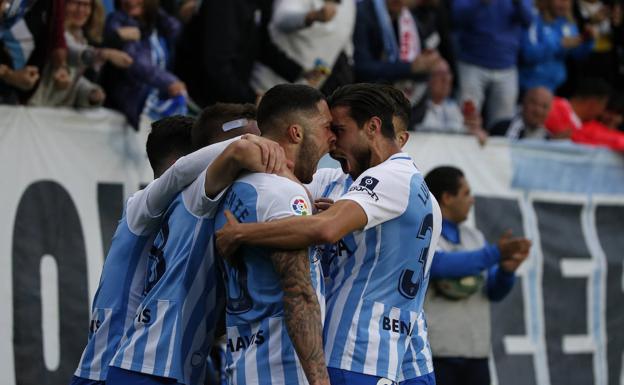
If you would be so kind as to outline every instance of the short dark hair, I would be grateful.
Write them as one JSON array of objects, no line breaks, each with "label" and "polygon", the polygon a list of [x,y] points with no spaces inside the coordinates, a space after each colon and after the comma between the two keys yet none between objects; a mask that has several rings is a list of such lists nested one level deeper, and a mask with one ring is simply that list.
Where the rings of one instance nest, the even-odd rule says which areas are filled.
[{"label": "short dark hair", "polygon": [[297,84],[280,84],[268,90],[263,96],[258,106],[257,119],[258,126],[263,134],[271,132],[273,130],[285,128],[279,127],[279,123],[285,119],[289,120],[294,118],[293,113],[299,113],[304,112],[315,113],[319,112],[317,104],[322,100],[326,100],[324,96],[319,90],[309,86]]},{"label": "short dark hair", "polygon": [[458,193],[460,185],[460,179],[465,176],[460,169],[452,166],[440,166],[430,171],[425,177],[425,181],[430,191],[438,201],[441,201],[442,194],[446,192],[452,195],[456,195]]},{"label": "short dark hair", "polygon": [[198,149],[230,138],[237,135],[237,131],[227,132],[223,131],[223,124],[234,120],[241,119],[256,120],[256,107],[252,104],[218,103],[203,109],[191,131],[191,141],[194,149]]},{"label": "short dark hair", "polygon": [[393,140],[395,136],[392,118],[395,111],[395,106],[396,102],[390,94],[387,85],[367,83],[357,83],[343,86],[335,90],[328,99],[328,103],[331,108],[341,106],[348,107],[350,116],[354,119],[360,128],[369,120],[376,115],[381,120],[382,124],[381,131],[384,137]]},{"label": "short dark hair", "polygon": [[151,131],[147,138],[146,147],[147,155],[151,166],[155,174],[160,174],[160,170],[163,166],[166,158],[173,155],[178,156],[183,156],[191,152],[191,129],[195,121],[193,118],[181,115],[175,115],[155,121],[151,124]]},{"label": "short dark hair", "polygon": [[384,88],[389,97],[391,98],[394,104],[394,110],[393,115],[399,118],[404,126],[406,131],[409,130],[409,126],[410,122],[412,109],[409,100],[405,96],[403,92],[399,90],[395,87],[391,85],[384,85]]},{"label": "short dark hair", "polygon": [[610,96],[612,90],[610,85],[605,81],[599,78],[584,78],[579,80],[577,84],[573,93],[573,97],[584,99],[591,98],[596,98],[600,99],[607,98]]}]

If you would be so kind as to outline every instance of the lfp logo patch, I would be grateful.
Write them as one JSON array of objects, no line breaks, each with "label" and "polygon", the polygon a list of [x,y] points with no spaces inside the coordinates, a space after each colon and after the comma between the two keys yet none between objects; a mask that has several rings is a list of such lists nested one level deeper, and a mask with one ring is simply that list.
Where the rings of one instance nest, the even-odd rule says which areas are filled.
[{"label": "lfp logo patch", "polygon": [[299,196],[297,196],[292,199],[291,204],[291,209],[295,215],[303,216],[310,215],[311,215],[311,212],[306,201],[303,197]]}]

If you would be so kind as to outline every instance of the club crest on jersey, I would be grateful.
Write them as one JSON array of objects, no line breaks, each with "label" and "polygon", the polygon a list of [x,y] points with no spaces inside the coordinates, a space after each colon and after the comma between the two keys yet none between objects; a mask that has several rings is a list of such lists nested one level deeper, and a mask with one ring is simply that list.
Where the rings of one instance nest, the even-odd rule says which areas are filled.
[{"label": "club crest on jersey", "polygon": [[303,197],[299,196],[297,196],[291,199],[291,208],[292,212],[296,215],[301,216],[311,215],[311,212],[306,201]]}]

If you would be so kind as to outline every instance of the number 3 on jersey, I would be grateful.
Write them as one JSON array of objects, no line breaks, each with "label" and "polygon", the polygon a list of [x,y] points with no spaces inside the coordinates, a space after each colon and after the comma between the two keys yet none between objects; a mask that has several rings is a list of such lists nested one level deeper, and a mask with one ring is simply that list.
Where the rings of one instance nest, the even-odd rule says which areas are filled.
[{"label": "number 3 on jersey", "polygon": [[413,280],[416,273],[415,271],[408,269],[404,269],[400,277],[398,288],[400,294],[409,299],[414,299],[418,293],[420,285],[424,278],[432,232],[433,232],[433,216],[430,212],[423,219],[418,232],[417,237],[423,244],[423,248],[422,246],[419,259],[420,267],[420,273],[415,282]]}]

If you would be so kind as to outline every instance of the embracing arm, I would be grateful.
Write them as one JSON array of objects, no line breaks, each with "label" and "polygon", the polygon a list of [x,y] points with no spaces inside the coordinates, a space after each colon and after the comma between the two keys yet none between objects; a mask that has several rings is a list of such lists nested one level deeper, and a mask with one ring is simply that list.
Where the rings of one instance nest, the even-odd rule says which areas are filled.
[{"label": "embracing arm", "polygon": [[310,279],[310,263],[307,249],[292,251],[276,251],[271,254],[271,259],[274,267],[280,278],[283,291],[284,316],[288,333],[291,339],[309,383],[312,385],[329,384],[328,374],[323,349],[323,331],[320,308],[316,294]]},{"label": "embracing arm", "polygon": [[[207,197],[212,198],[233,182],[242,170],[247,170],[253,172],[261,172],[272,173],[278,171],[285,166],[285,156],[283,150],[279,144],[263,138],[254,138],[262,144],[255,143],[250,140],[238,140],[231,143],[214,161],[206,170],[205,186],[205,192]],[[270,155],[266,160],[263,156],[263,150],[260,145],[267,145],[268,151]]]},{"label": "embracing arm", "polygon": [[334,243],[351,232],[364,228],[368,221],[366,213],[358,203],[350,200],[340,200],[328,209],[316,215],[310,216],[296,216],[264,223],[248,223],[242,224],[238,223],[231,213],[226,211],[227,221],[226,225],[216,233],[217,248],[222,255],[227,256],[232,254],[240,244],[246,244],[283,249],[298,249],[315,244]]}]

